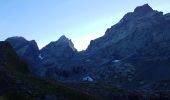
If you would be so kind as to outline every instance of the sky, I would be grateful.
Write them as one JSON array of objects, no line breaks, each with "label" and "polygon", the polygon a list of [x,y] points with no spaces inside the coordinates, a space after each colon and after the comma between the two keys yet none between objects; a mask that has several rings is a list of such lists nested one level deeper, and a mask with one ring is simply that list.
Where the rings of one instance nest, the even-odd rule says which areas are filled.
[{"label": "sky", "polygon": [[166,13],[170,12],[170,0],[0,0],[0,41],[2,41],[9,37],[16,36],[20,36],[24,37],[28,40],[36,40],[40,49],[52,41],[58,40],[60,36],[64,35],[72,40],[74,44],[75,48],[76,48],[80,51],[86,49],[89,44],[91,40],[95,39],[104,35],[106,29],[117,23],[127,12],[132,12],[136,7],[147,3],[154,9]]}]

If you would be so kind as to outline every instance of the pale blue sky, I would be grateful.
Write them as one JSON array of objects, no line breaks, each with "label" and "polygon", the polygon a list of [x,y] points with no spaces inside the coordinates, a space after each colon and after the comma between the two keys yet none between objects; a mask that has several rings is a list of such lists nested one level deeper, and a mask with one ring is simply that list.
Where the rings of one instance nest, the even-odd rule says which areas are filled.
[{"label": "pale blue sky", "polygon": [[86,48],[91,40],[96,38],[102,36],[106,30],[106,29],[110,27],[116,23],[128,12],[132,12],[136,6],[142,5],[148,3],[153,9],[161,11],[165,13],[170,12],[170,0],[0,0],[0,40],[4,40],[8,37],[15,36],[22,36],[29,40],[36,40],[40,48],[41,48],[47,44],[51,41],[55,41],[63,34],[72,39],[73,42],[78,50],[82,50]]}]

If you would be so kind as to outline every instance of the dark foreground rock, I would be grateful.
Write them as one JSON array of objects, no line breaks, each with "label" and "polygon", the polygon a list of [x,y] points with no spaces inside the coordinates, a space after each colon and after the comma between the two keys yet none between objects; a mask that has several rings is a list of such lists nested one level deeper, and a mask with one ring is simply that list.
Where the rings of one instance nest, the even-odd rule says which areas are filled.
[{"label": "dark foreground rock", "polygon": [[29,69],[31,72],[32,73],[37,76],[41,76],[42,77],[44,75],[45,69],[42,64],[42,62],[39,56],[39,49],[36,42],[34,41],[36,40],[33,40],[29,41],[22,37],[11,37],[5,40],[10,43],[20,58],[26,62],[28,64],[29,68]]}]

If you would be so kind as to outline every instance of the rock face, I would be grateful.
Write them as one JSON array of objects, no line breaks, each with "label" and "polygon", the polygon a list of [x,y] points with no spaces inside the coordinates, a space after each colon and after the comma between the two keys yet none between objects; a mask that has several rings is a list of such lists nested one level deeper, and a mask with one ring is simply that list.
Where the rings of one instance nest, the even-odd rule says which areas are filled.
[{"label": "rock face", "polygon": [[74,45],[71,40],[66,37],[64,35],[62,36],[56,41],[49,43],[48,45],[41,49],[40,53],[43,59],[42,59],[44,67],[45,65],[47,69],[46,75],[47,77],[51,77],[56,78],[60,76],[67,77],[70,73],[71,72],[69,68],[70,67],[70,63],[69,63],[72,58],[73,57],[77,54],[77,50],[74,47]]},{"label": "rock face", "polygon": [[58,65],[63,63],[69,60],[75,55],[76,55],[77,51],[74,47],[74,45],[71,40],[70,40],[66,37],[64,35],[60,37],[57,41],[49,43],[48,45],[41,49],[40,53],[43,59],[44,64],[48,66],[49,65]]},{"label": "rock face", "polygon": [[42,47],[41,54],[44,58],[44,59],[47,58],[53,58],[57,60],[59,59],[62,60],[70,59],[77,51],[74,47],[74,45],[71,40],[70,40],[66,37],[64,35],[60,37],[59,40],[58,40],[54,42],[49,43],[48,45],[43,48]]},{"label": "rock face", "polygon": [[[138,82],[134,84],[136,84],[141,83],[145,88],[148,83],[148,82],[152,82],[169,79],[170,78],[168,74],[170,70],[168,67],[170,64],[168,63],[170,58],[170,14],[167,14],[163,15],[163,13],[158,11],[153,10],[148,4],[145,4],[145,5],[137,7],[134,11],[135,12],[130,12],[125,15],[116,25],[114,25],[106,31],[105,35],[97,39],[91,41],[90,44],[84,54],[86,58],[91,60],[91,62],[95,62],[97,61],[101,63],[102,65],[97,64],[99,65],[97,66],[110,66],[111,63],[109,63],[111,59],[118,59],[124,62],[125,63],[132,65],[134,67],[126,67],[120,66],[119,65],[118,70],[121,68],[133,69],[132,71],[134,77],[129,78],[134,82]],[[106,67],[102,67],[106,70],[102,71],[105,77],[106,76],[110,75],[106,69]],[[117,66],[113,69],[116,70]],[[124,71],[120,73],[123,73],[127,71]],[[105,61],[109,61],[107,62],[104,64]],[[110,73],[114,73],[114,70],[113,72]],[[115,74],[118,75],[120,74]]]},{"label": "rock face", "polygon": [[8,42],[9,42],[17,53],[19,57],[25,61],[28,65],[29,66],[29,70],[34,74],[38,76],[42,76],[44,72],[44,67],[43,69],[42,63],[39,57],[38,58],[39,54],[39,50],[37,44],[34,40],[30,41],[29,41],[22,37],[12,37],[5,40]]},{"label": "rock face", "polygon": [[101,57],[114,57],[120,59],[121,59],[134,56],[137,57],[145,57],[149,59],[165,59],[169,57],[170,55],[169,51],[170,49],[169,43],[170,39],[170,33],[169,28],[170,30],[170,25],[168,15],[164,15],[162,14],[164,13],[153,10],[152,9],[148,4],[145,4],[145,5],[137,7],[134,11],[134,12],[127,13],[120,21],[120,22],[108,29],[103,37],[93,40],[91,42],[87,50],[88,53],[93,54],[97,53],[101,54]]},{"label": "rock face", "polygon": [[3,73],[3,67],[7,68],[8,70],[12,70],[16,71],[16,70],[20,72],[21,73],[28,74],[29,72],[28,67],[27,69],[27,64],[21,59],[18,57],[15,51],[12,47],[8,42],[0,42],[0,68]]}]

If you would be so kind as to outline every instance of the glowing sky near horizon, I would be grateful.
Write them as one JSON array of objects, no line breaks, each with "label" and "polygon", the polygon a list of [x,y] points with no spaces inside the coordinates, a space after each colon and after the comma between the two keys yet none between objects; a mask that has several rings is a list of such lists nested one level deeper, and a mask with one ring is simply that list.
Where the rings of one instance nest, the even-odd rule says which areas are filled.
[{"label": "glowing sky near horizon", "polygon": [[139,6],[147,3],[154,9],[166,13],[170,12],[170,0],[0,0],[0,41],[4,40],[9,37],[16,36],[22,36],[29,40],[36,40],[40,48],[46,45],[51,41],[56,41],[61,35],[65,35],[72,40],[75,46],[79,51],[86,49],[90,42],[92,40],[103,35],[108,27],[109,28],[116,23],[128,12],[132,12],[136,6]]}]

